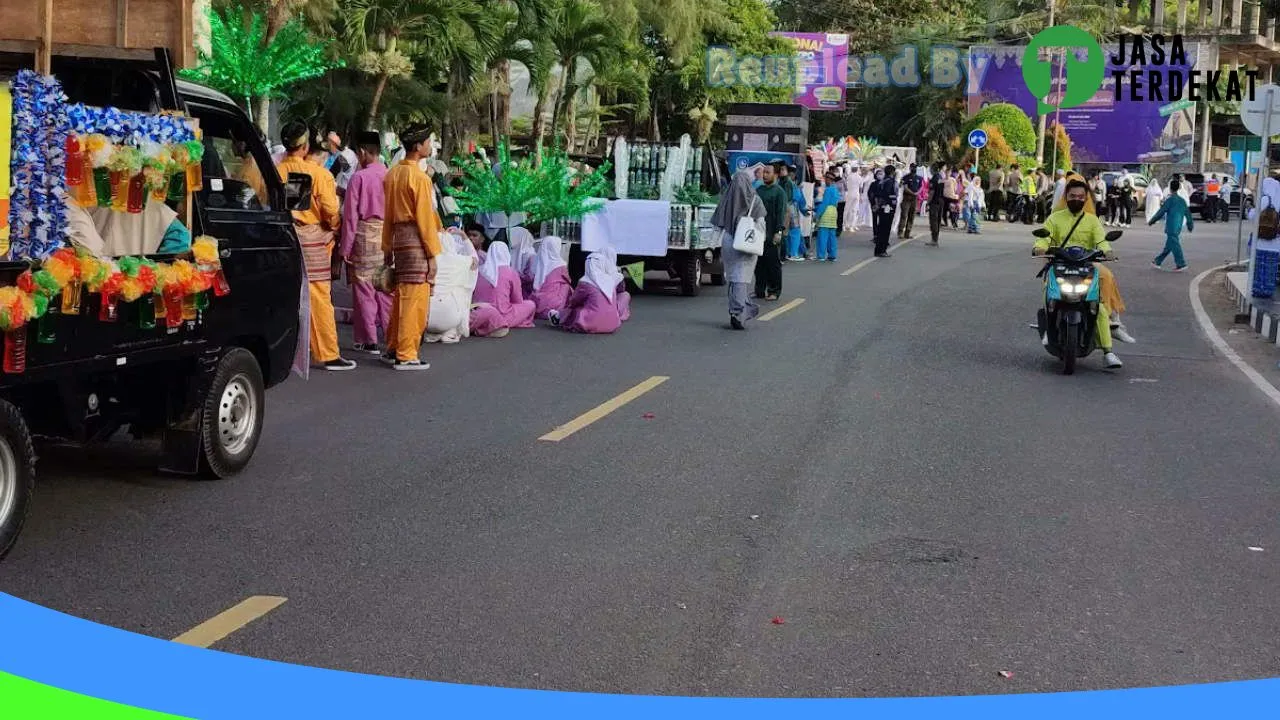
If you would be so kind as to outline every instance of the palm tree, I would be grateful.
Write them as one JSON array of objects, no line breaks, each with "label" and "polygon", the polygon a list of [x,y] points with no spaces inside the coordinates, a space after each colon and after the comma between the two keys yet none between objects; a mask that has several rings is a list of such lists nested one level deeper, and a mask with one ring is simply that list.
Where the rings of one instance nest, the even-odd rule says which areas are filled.
[{"label": "palm tree", "polygon": [[401,50],[401,43],[407,40],[419,42],[422,52],[413,56],[420,60],[454,57],[458,46],[472,40],[469,23],[484,14],[480,5],[474,0],[346,0],[346,32],[353,51],[361,55],[361,67],[376,78],[367,124],[371,130],[377,125],[382,97],[392,77],[407,77],[414,74],[416,62]]},{"label": "palm tree", "polygon": [[604,68],[621,54],[621,39],[612,23],[598,4],[592,0],[565,0],[550,16],[546,32],[549,41],[554,48],[561,71],[560,86],[554,99],[552,130],[554,134],[560,117],[568,112],[568,125],[572,127],[575,98],[581,86],[578,79],[579,65],[583,62],[591,68]]}]

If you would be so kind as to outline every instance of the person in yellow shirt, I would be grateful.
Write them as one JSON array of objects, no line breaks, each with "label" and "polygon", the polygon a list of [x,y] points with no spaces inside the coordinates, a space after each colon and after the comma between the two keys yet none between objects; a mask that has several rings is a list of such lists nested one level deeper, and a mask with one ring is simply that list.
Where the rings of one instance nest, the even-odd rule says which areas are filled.
[{"label": "person in yellow shirt", "polygon": [[384,182],[385,201],[382,245],[387,265],[393,267],[396,285],[387,334],[387,351],[383,358],[397,370],[425,370],[430,366],[419,359],[419,350],[428,319],[431,291],[436,272],[436,258],[442,251],[439,237],[442,226],[433,204],[434,190],[432,182],[419,165],[419,160],[427,156],[431,150],[429,129],[423,125],[415,125],[399,133],[406,156],[387,173]]},{"label": "person in yellow shirt", "polygon": [[[1036,239],[1033,248],[1033,255],[1046,255],[1050,248],[1079,247],[1092,251],[1099,251],[1111,257],[1112,251],[1101,222],[1096,215],[1087,183],[1077,175],[1073,175],[1067,182],[1061,205],[1045,219],[1044,228],[1050,232],[1050,237]],[[1100,299],[1096,327],[1098,347],[1103,351],[1105,363],[1108,368],[1117,369],[1124,365],[1113,352],[1109,318],[1111,314],[1106,300],[1109,295],[1118,294],[1114,288],[1106,289],[1107,278],[1114,279],[1109,272],[1102,272],[1103,268],[1099,267],[1099,291]],[[1042,341],[1048,343],[1047,337]]]},{"label": "person in yellow shirt", "polygon": [[331,371],[342,371],[354,369],[357,363],[340,357],[335,315],[331,297],[332,259],[336,231],[340,227],[339,206],[334,178],[330,172],[310,159],[314,149],[324,152],[318,143],[314,143],[309,128],[301,122],[290,122],[281,129],[286,156],[277,167],[281,179],[287,181],[289,173],[307,174],[312,180],[311,206],[307,211],[293,211],[294,223],[302,250],[309,288],[310,318],[310,347],[312,361]]}]

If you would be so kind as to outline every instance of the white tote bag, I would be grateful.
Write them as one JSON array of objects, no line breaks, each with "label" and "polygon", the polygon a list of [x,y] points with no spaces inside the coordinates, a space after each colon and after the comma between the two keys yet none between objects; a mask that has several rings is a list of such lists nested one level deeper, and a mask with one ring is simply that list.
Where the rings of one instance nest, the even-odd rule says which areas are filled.
[{"label": "white tote bag", "polygon": [[766,225],[764,219],[755,220],[751,217],[751,213],[759,199],[758,195],[753,197],[753,201],[746,215],[739,219],[734,233],[733,248],[737,251],[757,256],[763,256],[766,236]]}]

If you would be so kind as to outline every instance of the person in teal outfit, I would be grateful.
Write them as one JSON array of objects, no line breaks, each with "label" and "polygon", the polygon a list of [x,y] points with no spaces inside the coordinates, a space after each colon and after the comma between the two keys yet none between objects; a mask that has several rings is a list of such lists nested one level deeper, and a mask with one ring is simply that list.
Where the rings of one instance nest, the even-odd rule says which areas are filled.
[{"label": "person in teal outfit", "polygon": [[1163,250],[1152,260],[1152,265],[1158,269],[1162,269],[1162,263],[1171,253],[1175,263],[1175,272],[1184,272],[1187,266],[1180,241],[1180,237],[1184,222],[1189,232],[1194,231],[1194,222],[1186,201],[1177,193],[1182,183],[1176,179],[1170,182],[1169,193],[1158,210],[1150,219],[1148,224],[1153,225],[1162,218],[1165,220],[1166,241]]}]

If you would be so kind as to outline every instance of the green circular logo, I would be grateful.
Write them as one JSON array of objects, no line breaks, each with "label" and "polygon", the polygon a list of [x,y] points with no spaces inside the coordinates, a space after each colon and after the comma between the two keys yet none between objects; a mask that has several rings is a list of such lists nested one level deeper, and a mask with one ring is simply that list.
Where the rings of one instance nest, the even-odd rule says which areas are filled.
[{"label": "green circular logo", "polygon": [[[1024,51],[1021,68],[1024,82],[1037,101],[1038,112],[1042,114],[1052,109],[1064,109],[1083,105],[1101,88],[1105,72],[1105,58],[1102,48],[1090,34],[1074,26],[1060,25],[1047,28],[1035,35]],[[1046,103],[1053,91],[1053,63],[1040,58],[1041,48],[1064,48],[1070,50],[1064,54],[1063,79],[1067,89],[1056,106]],[[1078,59],[1074,50],[1082,47],[1087,52],[1084,61]]]}]

